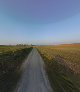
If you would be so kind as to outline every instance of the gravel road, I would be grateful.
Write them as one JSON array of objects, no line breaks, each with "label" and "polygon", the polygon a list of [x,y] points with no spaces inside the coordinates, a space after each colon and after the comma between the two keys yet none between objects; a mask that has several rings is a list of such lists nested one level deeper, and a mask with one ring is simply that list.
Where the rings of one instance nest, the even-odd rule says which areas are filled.
[{"label": "gravel road", "polygon": [[53,92],[49,82],[48,79],[48,78],[44,69],[44,64],[43,60],[38,52],[36,48],[33,48],[33,49],[26,60],[25,60],[24,64],[23,64],[21,69],[23,70],[22,76],[14,92]]}]

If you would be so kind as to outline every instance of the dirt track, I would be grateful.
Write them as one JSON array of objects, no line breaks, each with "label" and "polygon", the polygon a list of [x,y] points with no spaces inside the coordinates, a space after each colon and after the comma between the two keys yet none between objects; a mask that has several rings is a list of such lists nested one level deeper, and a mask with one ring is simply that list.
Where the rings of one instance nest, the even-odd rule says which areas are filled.
[{"label": "dirt track", "polygon": [[22,66],[23,71],[24,71],[22,75],[21,79],[18,84],[15,91],[13,92],[52,92],[52,90],[49,83],[47,76],[44,69],[44,64],[43,60],[37,50],[34,48],[29,55],[27,59],[26,61],[25,59],[25,62]]}]

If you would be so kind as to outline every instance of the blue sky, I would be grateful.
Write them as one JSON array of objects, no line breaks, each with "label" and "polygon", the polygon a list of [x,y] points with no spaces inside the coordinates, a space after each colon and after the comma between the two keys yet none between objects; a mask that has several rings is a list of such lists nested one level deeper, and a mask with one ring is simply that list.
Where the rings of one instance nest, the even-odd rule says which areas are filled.
[{"label": "blue sky", "polygon": [[80,41],[80,0],[0,0],[0,44],[15,44],[20,43],[37,44],[53,44],[70,43],[79,43]]}]

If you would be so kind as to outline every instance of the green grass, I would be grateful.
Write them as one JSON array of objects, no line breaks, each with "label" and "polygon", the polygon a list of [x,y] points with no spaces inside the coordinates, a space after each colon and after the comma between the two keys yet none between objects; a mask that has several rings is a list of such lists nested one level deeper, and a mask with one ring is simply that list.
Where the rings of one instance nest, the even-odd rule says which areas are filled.
[{"label": "green grass", "polygon": [[28,55],[32,49],[33,48],[26,47],[12,46],[2,46],[1,45],[0,50],[2,53],[0,55],[0,92],[12,92],[16,85],[19,79],[21,74],[20,69],[21,66],[24,61],[24,60]]},{"label": "green grass", "polygon": [[12,51],[13,52],[20,49],[29,48],[31,46],[12,46],[14,45],[10,46],[5,46],[7,45],[1,46],[0,44],[0,54],[6,52]]}]

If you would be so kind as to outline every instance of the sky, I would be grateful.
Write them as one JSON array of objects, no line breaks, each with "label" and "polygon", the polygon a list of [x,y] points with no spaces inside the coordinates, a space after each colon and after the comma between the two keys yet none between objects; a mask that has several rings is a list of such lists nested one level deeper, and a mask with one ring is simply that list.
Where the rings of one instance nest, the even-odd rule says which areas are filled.
[{"label": "sky", "polygon": [[38,45],[52,44],[71,43],[80,43],[80,0],[0,0],[0,44],[21,44],[19,43],[27,44],[34,44]]}]

